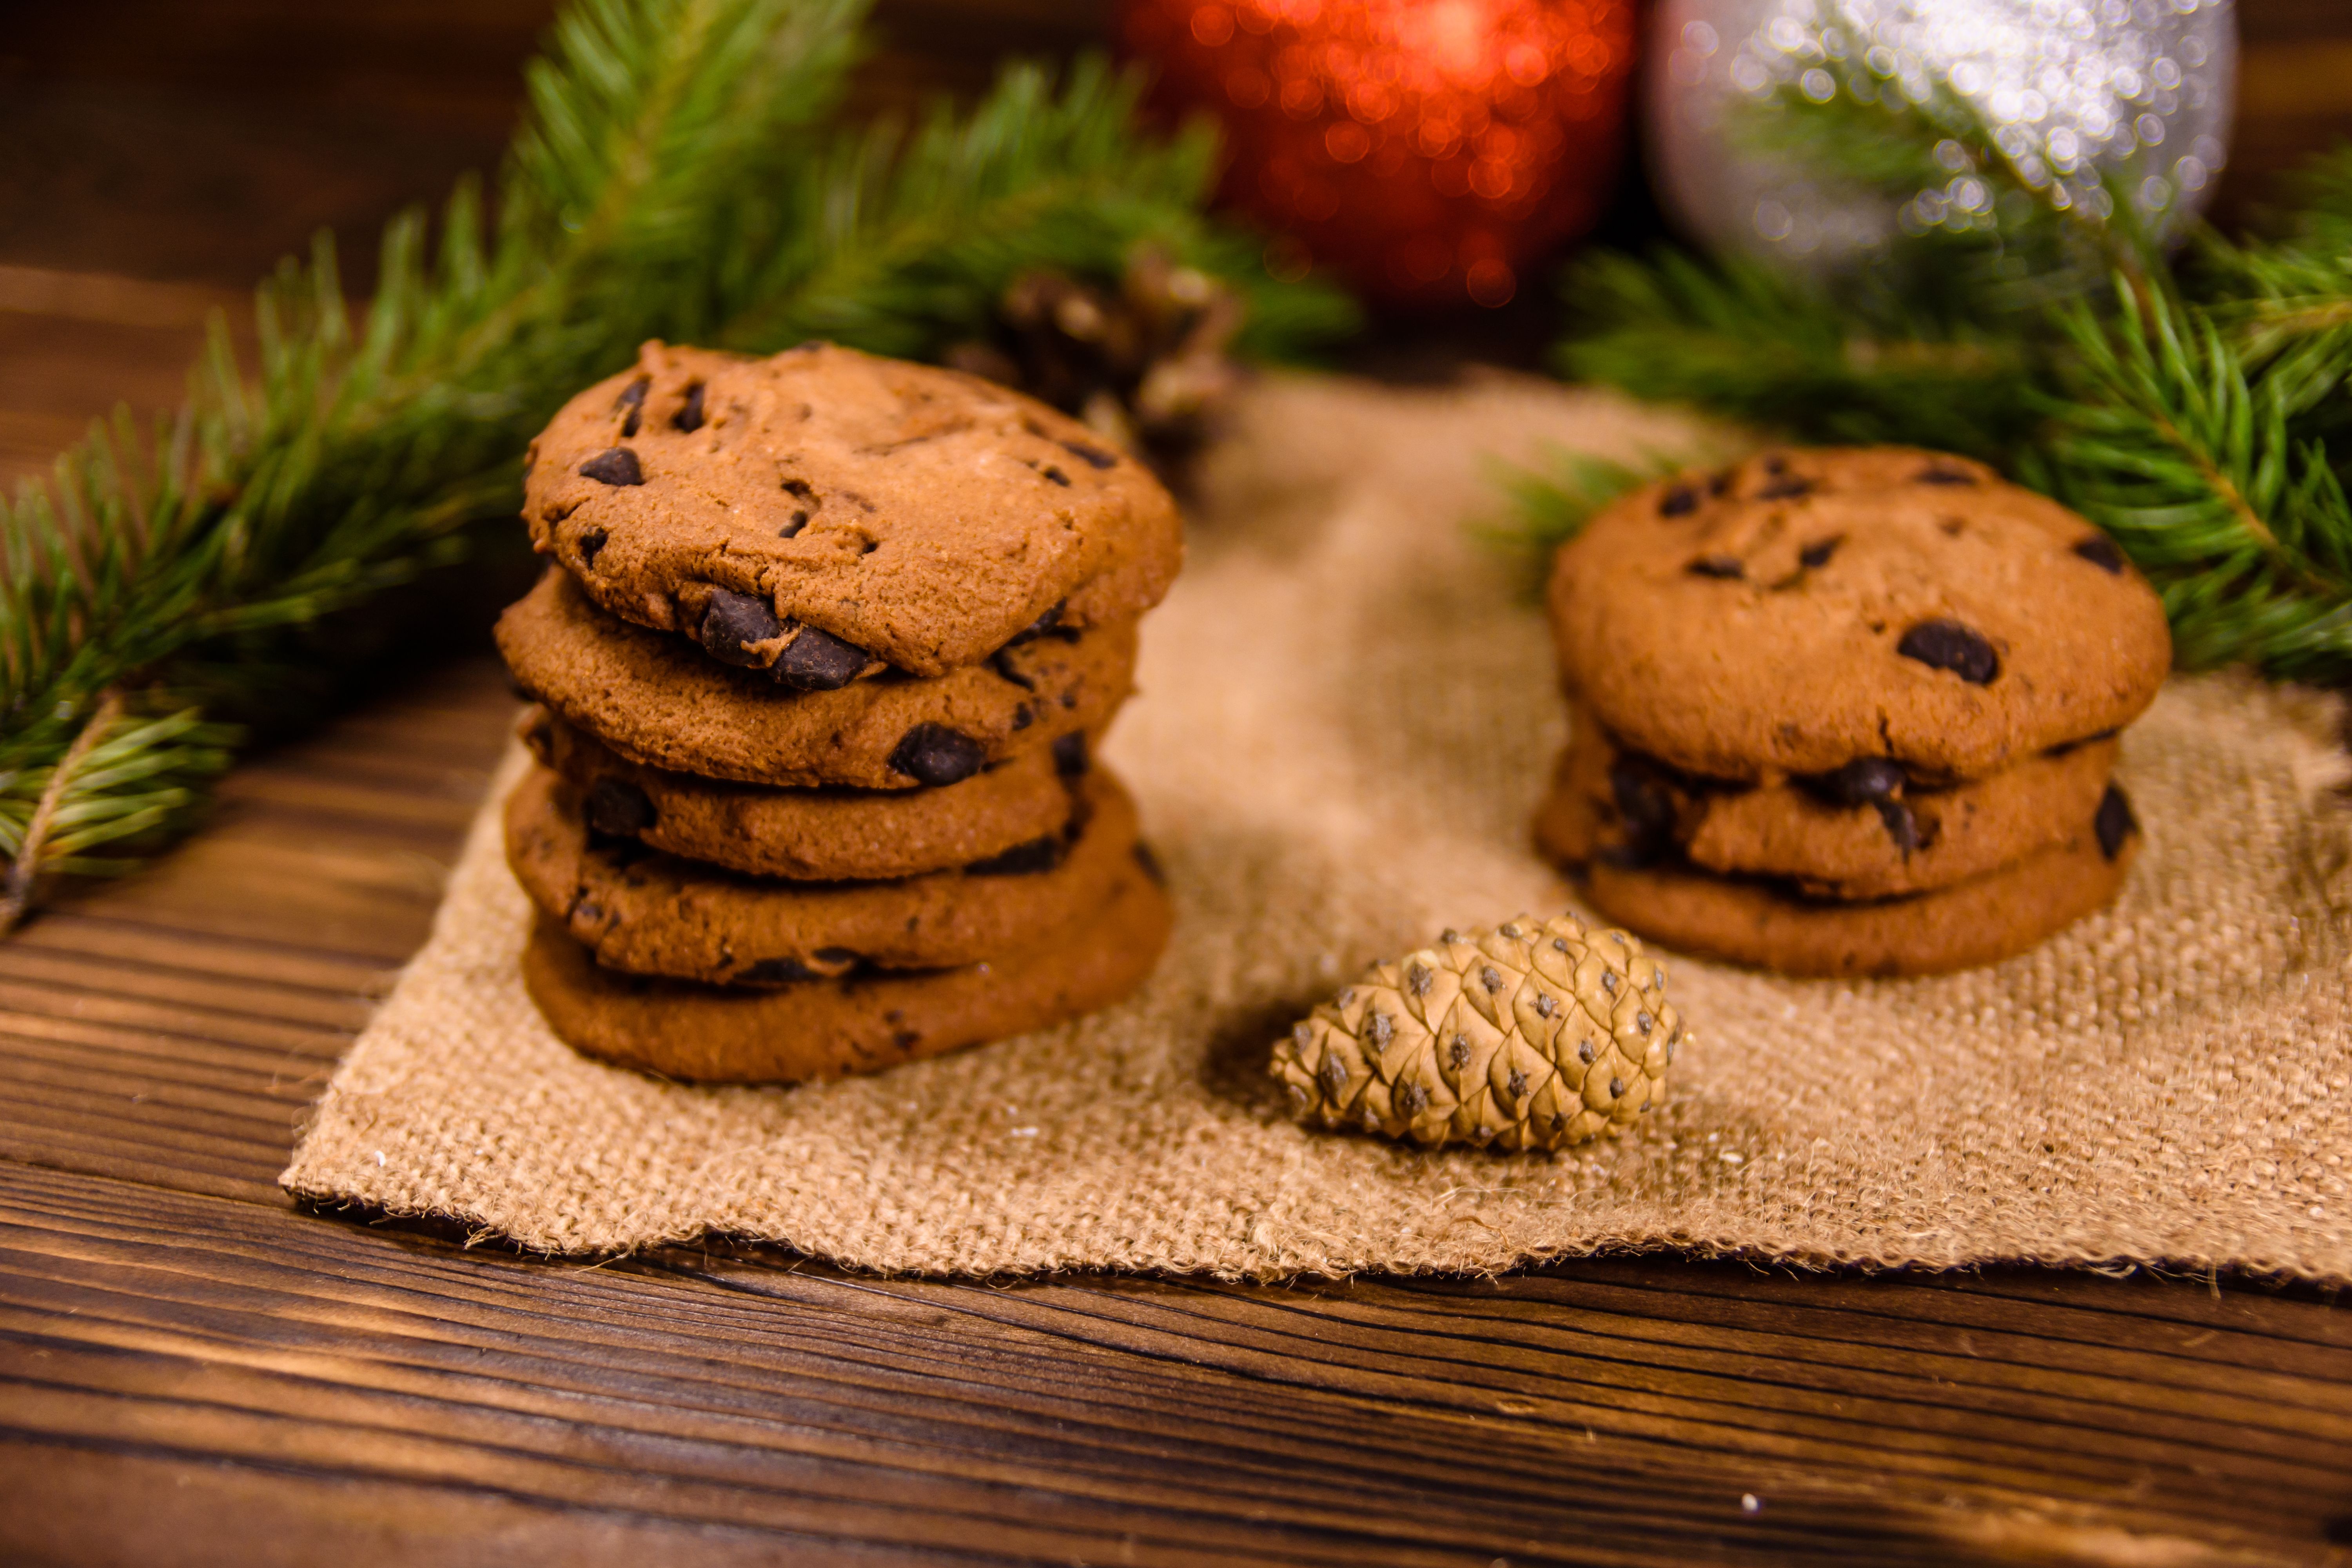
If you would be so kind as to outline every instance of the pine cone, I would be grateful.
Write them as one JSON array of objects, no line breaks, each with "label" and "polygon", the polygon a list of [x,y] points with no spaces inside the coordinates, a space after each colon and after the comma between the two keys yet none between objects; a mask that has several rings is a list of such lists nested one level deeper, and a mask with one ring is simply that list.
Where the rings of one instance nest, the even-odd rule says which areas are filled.
[{"label": "pine cone", "polygon": [[1624,931],[1593,931],[1566,914],[1547,921],[1525,915],[1494,931],[1465,937],[1447,931],[1437,945],[1373,967],[1276,1043],[1269,1071],[1286,1086],[1295,1116],[1335,1129],[1359,1129],[1434,1146],[1452,1141],[1509,1150],[1554,1149],[1624,1129],[1660,1100],[1665,1073],[1685,1035],[1678,1014],[1664,999],[1665,973]]},{"label": "pine cone", "polygon": [[1243,302],[1229,286],[1196,268],[1176,265],[1164,252],[1147,245],[1132,254],[1116,284],[1103,286],[1053,270],[1029,270],[1013,279],[998,302],[994,339],[954,344],[944,356],[950,365],[1017,387],[1081,419],[1104,437],[1164,469],[1180,462],[1202,444],[1239,383],[1239,372],[1226,352],[1243,322]]}]

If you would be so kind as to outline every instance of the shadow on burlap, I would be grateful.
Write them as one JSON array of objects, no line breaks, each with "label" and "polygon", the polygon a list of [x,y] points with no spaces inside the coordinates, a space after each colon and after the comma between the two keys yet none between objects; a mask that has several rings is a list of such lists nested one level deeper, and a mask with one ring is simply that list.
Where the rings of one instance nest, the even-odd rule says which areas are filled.
[{"label": "shadow on burlap", "polygon": [[1186,575],[1147,626],[1139,694],[1108,744],[1171,873],[1181,921],[1168,958],[1139,998],[1074,1026],[857,1080],[778,1089],[675,1086],[576,1058],[540,1023],[516,974],[527,914],[486,806],[456,869],[433,936],[340,1068],[284,1181],[298,1194],[453,1218],[551,1252],[607,1252],[716,1232],[763,1238],[866,1269],[992,1274],[1076,1268],[1161,1268],[1258,1278],[1371,1269],[1483,1270],[1608,1248],[1675,1248],[1816,1265],[2139,1261],[2351,1280],[2352,1008],[2347,973],[2351,842],[2334,700],[2230,676],[2176,680],[2125,742],[2121,767],[2147,837],[2120,903],[2019,960],[1952,978],[1853,984],[1790,981],[1671,958],[1675,996],[1693,1029],[1661,1110],[1627,1137],[1552,1157],[1423,1152],[1291,1125],[1262,1072],[1272,1036],[1363,963],[1463,927],[1559,908],[1569,892],[1528,847],[1528,823],[1563,726],[1544,628],[1463,526],[1492,505],[1484,454],[1527,458],[1547,439],[1604,453],[1674,445],[1686,431],[1608,397],[1499,377],[1441,393],[1278,380],[1255,393],[1241,436],[1213,455]]}]

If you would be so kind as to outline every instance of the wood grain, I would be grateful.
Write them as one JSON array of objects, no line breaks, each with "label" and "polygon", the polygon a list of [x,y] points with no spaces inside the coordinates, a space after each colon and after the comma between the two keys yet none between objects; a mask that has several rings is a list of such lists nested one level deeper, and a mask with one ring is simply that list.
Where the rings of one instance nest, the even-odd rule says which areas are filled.
[{"label": "wood grain", "polygon": [[[1364,1279],[1255,1289],[1172,1279],[1072,1278],[1022,1284],[877,1279],[721,1240],[590,1266],[521,1258],[484,1241],[291,1207],[274,1179],[332,1065],[418,942],[513,711],[500,672],[479,656],[415,672],[391,697],[239,768],[205,830],[140,879],[79,889],[0,951],[0,1563],[168,1564],[1363,1563],[1969,1563],[2242,1565],[2351,1563],[2352,1323],[2328,1298],[2252,1283],[2011,1270],[1961,1276],[1806,1277],[1663,1258],[1597,1260],[1488,1280]],[[0,173],[0,483],[30,472],[119,399],[144,411],[173,403],[206,314],[321,222],[353,235],[496,153],[545,0],[383,0],[331,7],[98,3],[26,10],[0,52],[17,153]],[[2352,121],[2336,55],[2352,30],[2331,0],[2248,0],[2248,89],[2233,189]],[[860,89],[872,104],[971,85],[1004,47],[1052,51],[1100,34],[1099,0],[894,0],[880,14],[892,46]]]},{"label": "wood grain", "polygon": [[530,1260],[422,1230],[292,1210],[273,1184],[305,1107],[428,920],[437,883],[513,710],[496,667],[478,658],[430,673],[402,694],[243,769],[214,825],[146,879],[85,890],[0,949],[0,1468],[36,1507],[0,1510],[0,1562],[311,1563],[331,1551],[381,1563],[903,1561],[1357,1563],[2048,1562],[2269,1564],[2321,1561],[2352,1497],[2352,1322],[2323,1299],[2240,1285],[2035,1272],[1822,1279],[1654,1259],[1595,1261],[1491,1280],[1356,1280],[1257,1289],[1178,1279],[1076,1278],[1021,1285],[864,1279],[761,1247],[677,1247],[594,1267]]}]

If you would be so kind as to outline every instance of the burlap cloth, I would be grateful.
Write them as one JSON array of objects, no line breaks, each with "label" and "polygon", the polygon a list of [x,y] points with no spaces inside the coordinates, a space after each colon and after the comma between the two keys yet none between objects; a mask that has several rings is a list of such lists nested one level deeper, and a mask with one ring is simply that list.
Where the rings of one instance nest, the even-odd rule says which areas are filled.
[{"label": "burlap cloth", "polygon": [[2142,1261],[2352,1281],[2347,910],[2352,904],[2336,700],[2231,676],[2176,680],[2124,743],[2121,767],[2147,833],[2121,904],[2017,961],[1951,978],[1863,984],[1797,982],[1672,959],[1674,992],[1694,1030],[1659,1112],[1633,1134],[1556,1157],[1423,1152],[1289,1123],[1263,1072],[1269,1039],[1364,963],[1462,928],[1560,907],[1567,889],[1528,848],[1528,824],[1564,726],[1543,626],[1465,521],[1495,507],[1486,453],[1527,458],[1547,439],[1606,452],[1669,446],[1688,432],[1605,396],[1500,377],[1438,392],[1283,379],[1255,392],[1237,436],[1212,455],[1184,578],[1147,626],[1139,688],[1106,751],[1133,786],[1180,902],[1174,945],[1139,998],[1075,1026],[852,1081],[786,1089],[688,1088],[593,1064],[567,1051],[537,1018],[516,973],[527,914],[486,805],[455,870],[433,935],[340,1068],[284,1180],[298,1194],[458,1218],[537,1249],[592,1254],[720,1232],[763,1238],[871,1270],[992,1273],[1099,1266],[1262,1277],[1374,1269],[1481,1270],[1602,1249],[1669,1247],[1814,1265]]}]

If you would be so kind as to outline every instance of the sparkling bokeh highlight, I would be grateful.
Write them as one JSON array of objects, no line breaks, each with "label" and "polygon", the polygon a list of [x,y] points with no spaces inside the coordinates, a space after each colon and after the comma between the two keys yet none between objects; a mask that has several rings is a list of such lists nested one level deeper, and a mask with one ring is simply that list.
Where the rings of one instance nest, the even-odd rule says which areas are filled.
[{"label": "sparkling bokeh highlight", "polygon": [[1129,0],[1123,26],[1128,47],[1157,63],[1162,107],[1211,110],[1226,126],[1229,160],[1223,196],[1288,239],[1269,254],[1278,270],[1301,271],[1311,262],[1331,266],[1376,299],[1435,306],[1466,300],[1491,308],[1509,302],[1549,248],[1591,225],[1612,186],[1622,155],[1635,25],[1631,0]]},{"label": "sparkling bokeh highlight", "polygon": [[2143,222],[2161,234],[2202,207],[2224,163],[2234,83],[2236,33],[2232,0],[1664,0],[1656,12],[1651,52],[1651,121],[1661,194],[1684,224],[1717,244],[1816,266],[1872,250],[1898,234],[1996,226],[1995,192],[1953,142],[1937,149],[1950,177],[1892,205],[1755,155],[1741,146],[1741,113],[1792,92],[1815,101],[1884,94],[1917,102],[1944,90],[1965,101],[1983,121],[2010,172],[2052,207],[2111,212],[2110,176]]}]

